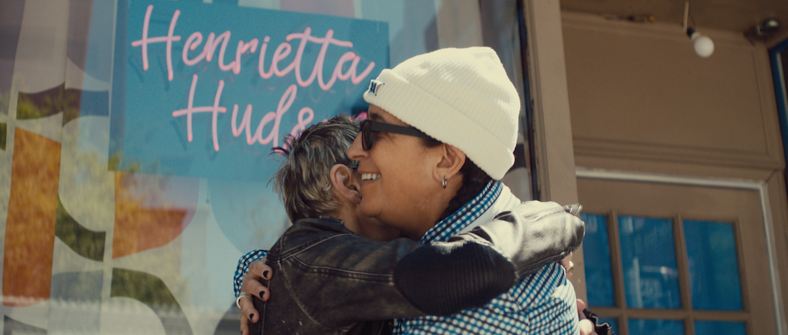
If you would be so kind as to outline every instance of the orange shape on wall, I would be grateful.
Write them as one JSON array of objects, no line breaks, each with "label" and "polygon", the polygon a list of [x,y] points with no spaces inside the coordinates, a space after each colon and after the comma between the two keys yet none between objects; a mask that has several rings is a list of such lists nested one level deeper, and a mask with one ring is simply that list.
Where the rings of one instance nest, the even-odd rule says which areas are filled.
[{"label": "orange shape on wall", "polygon": [[61,156],[61,144],[45,137],[16,127],[15,132],[9,203],[5,236],[3,275],[3,304],[7,306],[25,306],[34,304],[49,298],[50,292],[58,194],[60,160]]},{"label": "orange shape on wall", "polygon": [[179,235],[188,224],[193,216],[196,206],[197,195],[199,186],[196,179],[191,178],[115,172],[115,225],[113,237],[113,259],[129,255],[150,249],[166,245]]}]

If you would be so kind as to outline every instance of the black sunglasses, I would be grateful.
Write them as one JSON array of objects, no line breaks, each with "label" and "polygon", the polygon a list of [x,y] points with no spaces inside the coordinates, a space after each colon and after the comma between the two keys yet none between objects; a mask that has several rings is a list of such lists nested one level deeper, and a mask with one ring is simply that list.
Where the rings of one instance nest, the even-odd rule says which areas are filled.
[{"label": "black sunglasses", "polygon": [[366,119],[361,121],[360,127],[361,125],[362,146],[365,151],[367,151],[371,149],[374,143],[375,132],[383,132],[394,133],[425,138],[429,138],[430,136],[415,128],[395,125]]}]

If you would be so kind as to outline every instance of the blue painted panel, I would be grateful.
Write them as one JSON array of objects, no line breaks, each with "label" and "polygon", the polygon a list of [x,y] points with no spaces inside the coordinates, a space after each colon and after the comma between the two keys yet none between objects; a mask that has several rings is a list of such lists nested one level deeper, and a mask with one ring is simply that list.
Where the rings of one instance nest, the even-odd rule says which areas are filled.
[{"label": "blue painted panel", "polygon": [[585,265],[585,271],[588,290],[587,297],[589,306],[608,307],[615,307],[614,291],[611,267],[611,259],[607,226],[607,217],[604,215],[581,213],[580,218],[586,223],[586,233],[583,243],[583,253]]},{"label": "blue painted panel", "polygon": [[742,310],[742,299],[738,261],[734,231],[732,223],[703,221],[694,221],[684,220],[684,229],[687,247],[690,282],[693,309],[712,310]]},{"label": "blue painted panel", "polygon": [[112,79],[111,139],[110,154],[117,163],[110,166],[114,170],[217,179],[266,182],[279,164],[270,157],[271,148],[283,145],[282,139],[288,134],[294,135],[307,126],[339,114],[355,114],[368,108],[362,97],[370,80],[389,64],[388,24],[384,22],[233,6],[175,1],[120,0],[118,4],[114,72]]},{"label": "blue painted panel", "polygon": [[678,274],[675,251],[673,227],[670,219],[638,217],[630,216],[620,216],[618,220],[626,300],[627,306],[631,308],[650,308],[673,309],[681,308],[681,301],[678,280]]},{"label": "blue painted panel", "polygon": [[710,321],[694,321],[695,335],[746,335],[746,330],[745,323],[743,322]]},{"label": "blue painted panel", "polygon": [[361,0],[363,19],[387,22],[389,27],[390,59],[392,65],[396,65],[413,56],[435,50],[439,48],[436,20],[436,9],[433,1],[411,0],[393,1]]},{"label": "blue painted panel", "polygon": [[628,321],[629,331],[629,335],[663,335],[665,334],[678,335],[685,334],[682,320],[662,320],[640,319],[631,319]]}]

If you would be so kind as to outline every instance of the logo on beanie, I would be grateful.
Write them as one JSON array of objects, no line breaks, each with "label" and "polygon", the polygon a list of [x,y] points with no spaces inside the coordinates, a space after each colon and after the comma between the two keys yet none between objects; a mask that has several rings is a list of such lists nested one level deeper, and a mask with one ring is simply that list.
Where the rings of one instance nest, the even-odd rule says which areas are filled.
[{"label": "logo on beanie", "polygon": [[381,86],[385,84],[385,83],[376,79],[370,80],[370,84],[367,92],[374,96],[376,96],[378,90]]}]

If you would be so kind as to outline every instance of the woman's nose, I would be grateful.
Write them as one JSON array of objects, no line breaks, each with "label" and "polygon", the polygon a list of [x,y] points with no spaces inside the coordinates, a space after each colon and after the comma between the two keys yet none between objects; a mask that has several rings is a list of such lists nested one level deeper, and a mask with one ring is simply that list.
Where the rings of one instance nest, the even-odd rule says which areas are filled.
[{"label": "woman's nose", "polygon": [[361,141],[361,134],[359,133],[347,151],[347,156],[352,160],[360,161],[362,159],[367,157],[368,153],[363,149]]}]

